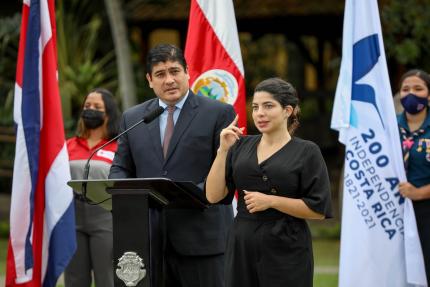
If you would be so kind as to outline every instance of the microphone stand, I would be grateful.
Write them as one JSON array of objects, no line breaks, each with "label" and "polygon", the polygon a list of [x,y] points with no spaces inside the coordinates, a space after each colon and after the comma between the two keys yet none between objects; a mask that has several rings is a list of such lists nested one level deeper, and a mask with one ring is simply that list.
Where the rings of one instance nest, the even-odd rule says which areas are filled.
[{"label": "microphone stand", "polygon": [[[145,123],[149,123],[164,112],[164,108],[160,107],[158,107],[140,120],[119,134],[102,145],[92,152],[88,159],[87,160],[84,169],[83,179],[88,181],[90,166],[90,161],[95,154],[106,146],[110,144],[126,133],[133,129],[137,126],[144,122]],[[87,192],[87,183],[86,181],[82,183],[82,198],[83,196],[85,202],[89,204],[96,205],[100,203],[93,204],[86,196]]]}]

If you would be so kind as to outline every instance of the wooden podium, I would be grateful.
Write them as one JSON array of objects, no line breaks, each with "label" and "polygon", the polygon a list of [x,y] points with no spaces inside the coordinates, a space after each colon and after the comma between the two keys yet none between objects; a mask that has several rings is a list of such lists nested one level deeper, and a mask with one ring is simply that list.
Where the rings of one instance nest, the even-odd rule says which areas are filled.
[{"label": "wooden podium", "polygon": [[78,195],[83,197],[90,204],[97,204],[108,210],[112,210],[113,222],[113,262],[115,287],[126,286],[153,287],[163,287],[163,268],[164,224],[161,212],[162,208],[191,208],[202,209],[207,208],[207,202],[202,190],[191,182],[175,182],[165,178],[138,178],[133,179],[85,180],[72,180],[67,183]]}]

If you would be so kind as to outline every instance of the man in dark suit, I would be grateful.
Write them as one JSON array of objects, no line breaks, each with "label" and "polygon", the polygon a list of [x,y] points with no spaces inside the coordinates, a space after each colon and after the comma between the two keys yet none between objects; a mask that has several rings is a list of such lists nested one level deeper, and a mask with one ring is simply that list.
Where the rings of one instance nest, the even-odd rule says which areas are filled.
[{"label": "man in dark suit", "polygon": [[[144,115],[160,106],[166,109],[162,115],[150,123],[139,126],[120,138],[117,151],[110,173],[110,178],[129,178],[166,177],[176,181],[192,181],[202,186],[209,171],[219,145],[219,132],[231,122],[235,116],[233,107],[208,98],[197,96],[189,89],[189,77],[186,62],[181,50],[173,45],[162,44],[152,48],[147,57],[147,80],[157,97],[135,106],[124,112],[121,124],[122,131],[140,120]],[[224,287],[224,255],[227,233],[233,218],[231,205],[214,205],[203,211],[187,209],[164,209],[166,237],[167,242],[165,256],[166,263],[165,278],[166,286],[183,287],[199,286],[204,287]]]}]

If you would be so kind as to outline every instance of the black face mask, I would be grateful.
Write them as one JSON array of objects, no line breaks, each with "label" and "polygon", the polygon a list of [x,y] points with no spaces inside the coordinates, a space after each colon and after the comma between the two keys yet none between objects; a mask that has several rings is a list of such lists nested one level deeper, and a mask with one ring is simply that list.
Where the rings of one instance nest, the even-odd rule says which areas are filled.
[{"label": "black face mask", "polygon": [[94,109],[84,109],[81,114],[81,117],[87,129],[95,129],[101,126],[104,122],[104,112],[98,111]]}]

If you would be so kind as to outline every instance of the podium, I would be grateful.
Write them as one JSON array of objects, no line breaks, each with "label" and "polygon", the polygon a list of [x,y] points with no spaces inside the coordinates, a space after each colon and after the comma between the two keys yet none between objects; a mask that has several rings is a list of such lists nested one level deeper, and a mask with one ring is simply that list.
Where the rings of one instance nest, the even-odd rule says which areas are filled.
[{"label": "podium", "polygon": [[161,212],[163,208],[185,208],[202,209],[207,208],[207,201],[201,189],[191,182],[175,182],[165,178],[136,178],[134,179],[83,180],[72,180],[67,183],[77,194],[85,199],[88,204],[99,205],[108,210],[112,210],[113,224],[113,252],[114,286],[163,287],[163,270],[164,222]]}]

